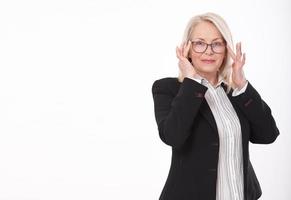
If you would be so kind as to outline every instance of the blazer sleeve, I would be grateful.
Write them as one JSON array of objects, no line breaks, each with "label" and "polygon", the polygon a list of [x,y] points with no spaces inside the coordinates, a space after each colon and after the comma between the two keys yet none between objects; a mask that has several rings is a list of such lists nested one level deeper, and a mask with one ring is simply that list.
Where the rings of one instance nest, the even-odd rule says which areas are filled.
[{"label": "blazer sleeve", "polygon": [[245,92],[237,96],[232,97],[242,111],[250,122],[250,130],[251,128],[250,137],[250,142],[257,144],[268,144],[274,142],[279,134],[279,131],[277,127],[270,108],[255,89],[249,82]]},{"label": "blazer sleeve", "polygon": [[182,146],[190,134],[192,125],[194,120],[197,115],[200,106],[204,98],[207,87],[203,85],[192,79],[185,77],[182,82],[178,91],[176,95],[174,95],[170,88],[169,80],[165,79],[160,79],[155,81],[152,86],[152,93],[154,102],[154,106],[155,118],[157,123],[160,139],[166,144],[171,146],[175,148]]}]

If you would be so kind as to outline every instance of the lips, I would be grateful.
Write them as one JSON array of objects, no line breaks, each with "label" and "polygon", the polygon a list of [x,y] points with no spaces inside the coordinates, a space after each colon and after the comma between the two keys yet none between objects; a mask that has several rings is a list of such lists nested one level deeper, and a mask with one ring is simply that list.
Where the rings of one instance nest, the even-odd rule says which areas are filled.
[{"label": "lips", "polygon": [[202,59],[204,60],[200,60],[205,63],[210,64],[215,62],[215,60],[211,59]]}]

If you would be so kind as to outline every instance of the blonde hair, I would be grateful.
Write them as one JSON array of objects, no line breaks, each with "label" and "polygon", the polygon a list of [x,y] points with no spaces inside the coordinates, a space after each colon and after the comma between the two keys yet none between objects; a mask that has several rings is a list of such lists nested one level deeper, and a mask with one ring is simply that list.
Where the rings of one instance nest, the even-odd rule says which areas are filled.
[{"label": "blonde hair", "polygon": [[[191,18],[188,23],[185,29],[183,37],[182,42],[186,42],[190,39],[191,35],[197,24],[203,21],[207,21],[212,23],[213,24],[214,24],[221,34],[223,38],[232,50],[233,48],[233,42],[231,33],[229,28],[227,24],[222,17],[216,14],[211,12],[208,12],[203,14],[197,15]],[[230,88],[234,88],[231,77],[232,73],[231,60],[230,54],[226,50],[226,56],[219,70],[219,73],[227,84],[227,94],[232,89]],[[180,69],[179,70],[179,74],[178,79],[181,83],[182,81],[182,75]]]}]

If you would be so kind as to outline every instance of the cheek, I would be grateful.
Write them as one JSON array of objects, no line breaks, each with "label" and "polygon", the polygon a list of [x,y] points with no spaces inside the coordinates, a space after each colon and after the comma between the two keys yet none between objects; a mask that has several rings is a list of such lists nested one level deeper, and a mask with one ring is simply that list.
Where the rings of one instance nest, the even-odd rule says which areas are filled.
[{"label": "cheek", "polygon": [[193,64],[200,62],[200,59],[201,55],[197,55],[193,53],[193,54],[190,55],[190,57],[192,61]]},{"label": "cheek", "polygon": [[226,57],[222,56],[217,59],[217,60],[220,66],[222,64],[225,58]]},{"label": "cheek", "polygon": [[192,56],[192,63],[195,67],[199,67],[202,63],[201,63],[200,59],[194,56]]}]

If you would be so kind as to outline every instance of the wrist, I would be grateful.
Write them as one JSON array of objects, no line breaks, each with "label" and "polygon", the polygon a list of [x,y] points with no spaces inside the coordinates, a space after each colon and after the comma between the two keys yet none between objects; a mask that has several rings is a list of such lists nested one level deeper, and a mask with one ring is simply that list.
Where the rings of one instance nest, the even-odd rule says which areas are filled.
[{"label": "wrist", "polygon": [[194,77],[195,79],[195,75],[193,74],[189,75],[185,75],[185,77],[193,79]]},{"label": "wrist", "polygon": [[237,84],[237,88],[238,90],[242,89],[247,82],[247,81],[245,78],[244,80]]}]

